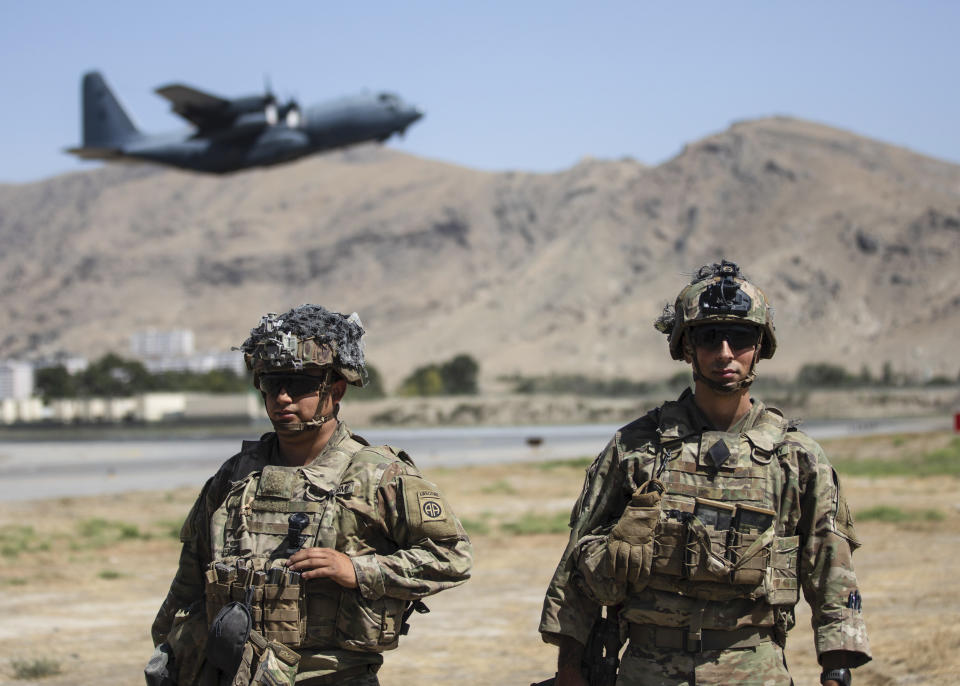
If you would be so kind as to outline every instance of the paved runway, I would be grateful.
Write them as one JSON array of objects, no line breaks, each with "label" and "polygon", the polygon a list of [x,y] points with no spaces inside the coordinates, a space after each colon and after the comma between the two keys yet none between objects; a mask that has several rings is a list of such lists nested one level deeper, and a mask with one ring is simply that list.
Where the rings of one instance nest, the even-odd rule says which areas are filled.
[{"label": "paved runway", "polygon": [[[162,490],[191,485],[198,490],[219,465],[239,449],[239,439],[175,439],[166,440],[90,440],[6,441],[0,445],[0,502],[78,495],[97,495],[143,490]],[[389,444],[406,450],[420,467],[428,471],[432,467],[568,459],[597,455],[618,427],[614,425],[580,425],[570,426],[469,427],[416,429],[357,429],[358,433],[374,444]],[[803,429],[817,439],[870,434],[948,430],[952,427],[952,416],[907,419],[812,422],[803,425]],[[540,439],[539,445],[530,445],[530,438]],[[256,430],[251,430],[250,438],[256,438]]]}]

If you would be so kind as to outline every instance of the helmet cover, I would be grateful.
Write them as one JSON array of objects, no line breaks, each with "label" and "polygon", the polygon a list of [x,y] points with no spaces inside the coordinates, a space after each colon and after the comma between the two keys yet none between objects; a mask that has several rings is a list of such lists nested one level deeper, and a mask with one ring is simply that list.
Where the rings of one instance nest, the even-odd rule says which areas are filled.
[{"label": "helmet cover", "polygon": [[723,259],[719,264],[705,265],[698,270],[690,284],[683,288],[677,297],[674,306],[666,306],[654,325],[661,333],[668,335],[670,352],[673,359],[683,360],[683,336],[690,327],[708,323],[723,322],[752,324],[762,329],[762,335],[759,359],[772,358],[777,346],[773,321],[773,312],[764,293],[742,275],[737,264]]},{"label": "helmet cover", "polygon": [[252,329],[249,336],[240,346],[247,368],[257,376],[264,373],[284,371],[302,371],[309,368],[331,368],[338,373],[350,384],[361,387],[367,382],[363,346],[364,329],[358,315],[354,313],[348,316],[330,311],[319,305],[305,304],[281,314],[269,313],[263,316],[258,326]]}]

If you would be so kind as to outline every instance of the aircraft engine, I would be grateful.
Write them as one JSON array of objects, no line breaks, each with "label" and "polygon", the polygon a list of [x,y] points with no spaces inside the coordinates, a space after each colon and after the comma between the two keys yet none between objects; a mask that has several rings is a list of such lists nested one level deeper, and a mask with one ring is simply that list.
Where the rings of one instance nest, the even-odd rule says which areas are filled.
[{"label": "aircraft engine", "polygon": [[272,112],[268,107],[263,110],[254,112],[248,112],[237,117],[229,127],[208,132],[205,136],[212,140],[227,141],[256,135],[264,130],[272,128],[278,122],[278,115],[275,107]]},{"label": "aircraft engine", "polygon": [[285,115],[285,123],[290,128],[300,128],[302,121],[302,114],[299,105],[292,101],[289,105]]},{"label": "aircraft engine", "polygon": [[264,115],[267,125],[272,126],[276,124],[279,119],[278,110],[276,104],[270,101],[264,108]]}]

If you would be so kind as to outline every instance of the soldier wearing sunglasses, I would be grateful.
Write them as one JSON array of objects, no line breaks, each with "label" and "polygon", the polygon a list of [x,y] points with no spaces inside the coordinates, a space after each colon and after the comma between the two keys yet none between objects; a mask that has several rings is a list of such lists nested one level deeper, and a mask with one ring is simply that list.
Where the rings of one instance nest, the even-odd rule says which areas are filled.
[{"label": "soldier wearing sunglasses", "polygon": [[596,664],[616,665],[616,646],[587,651],[605,621],[615,622],[629,641],[614,681],[618,686],[756,684],[775,686],[792,684],[783,651],[801,593],[811,606],[816,652],[822,668],[821,684],[850,686],[852,669],[871,659],[852,553],[860,545],[837,475],[818,444],[749,393],[760,360],[772,357],[777,347],[771,309],[764,293],[741,274],[737,264],[725,261],[702,268],[654,324],[668,339],[671,357],[691,365],[695,387],[620,429],[589,469],[583,490],[571,514],[571,537],[546,594],[540,629],[545,641],[560,646],[556,686],[595,684]]},{"label": "soldier wearing sunglasses", "polygon": [[465,582],[472,565],[470,540],[438,488],[422,476],[406,452],[387,446],[372,446],[340,420],[339,409],[348,385],[364,385],[363,329],[356,314],[347,317],[315,305],[304,305],[279,315],[267,314],[240,347],[274,429],[256,441],[248,441],[204,486],[180,533],[183,546],[175,578],[151,629],[157,649],[146,670],[148,684],[305,685],[376,686],[383,652],[397,647],[412,611],[426,612],[421,598]]}]

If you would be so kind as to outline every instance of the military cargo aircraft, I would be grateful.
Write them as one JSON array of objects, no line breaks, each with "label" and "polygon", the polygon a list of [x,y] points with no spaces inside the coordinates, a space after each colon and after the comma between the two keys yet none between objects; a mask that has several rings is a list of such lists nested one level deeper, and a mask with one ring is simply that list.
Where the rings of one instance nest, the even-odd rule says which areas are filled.
[{"label": "military cargo aircraft", "polygon": [[100,74],[94,71],[85,74],[82,79],[83,146],[66,151],[84,159],[152,162],[202,172],[221,174],[251,167],[276,165],[308,155],[368,141],[384,142],[394,134],[404,135],[408,127],[424,115],[420,110],[388,92],[364,93],[314,105],[303,110],[293,99],[282,103],[267,89],[264,94],[230,99],[210,94],[182,84],[170,84],[156,89],[157,93],[171,102],[172,110],[195,126],[194,130],[182,134],[146,135],[137,129]]}]

